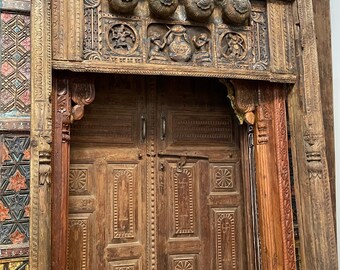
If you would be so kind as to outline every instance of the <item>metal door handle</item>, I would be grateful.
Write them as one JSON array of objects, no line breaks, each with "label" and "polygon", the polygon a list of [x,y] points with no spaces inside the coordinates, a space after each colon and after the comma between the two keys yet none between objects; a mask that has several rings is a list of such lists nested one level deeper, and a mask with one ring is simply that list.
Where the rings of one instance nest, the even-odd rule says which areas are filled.
[{"label": "metal door handle", "polygon": [[146,123],[146,118],[143,116],[141,116],[141,140],[144,141],[145,141],[146,137],[147,128]]},{"label": "metal door handle", "polygon": [[165,139],[166,133],[166,118],[162,113],[161,120],[161,140],[163,141]]}]

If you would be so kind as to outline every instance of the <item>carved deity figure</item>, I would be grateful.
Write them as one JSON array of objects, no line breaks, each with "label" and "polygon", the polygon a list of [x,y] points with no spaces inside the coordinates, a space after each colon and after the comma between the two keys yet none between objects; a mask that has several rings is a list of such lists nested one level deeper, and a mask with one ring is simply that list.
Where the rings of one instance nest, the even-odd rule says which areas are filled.
[{"label": "carved deity figure", "polygon": [[166,35],[167,37],[167,43],[169,47],[169,56],[173,61],[178,62],[187,62],[192,58],[193,50],[191,46],[189,37],[184,27],[180,25],[175,25],[170,29]]},{"label": "carved deity figure", "polygon": [[136,40],[134,33],[129,29],[122,24],[117,27],[112,28],[111,38],[112,44],[114,49],[130,51],[132,47],[133,44]]},{"label": "carved deity figure", "polygon": [[201,63],[206,62],[210,62],[212,61],[211,58],[209,46],[209,39],[207,34],[206,33],[202,33],[198,36],[194,36],[192,40],[197,50],[195,57],[195,61]]},{"label": "carved deity figure", "polygon": [[222,51],[225,56],[229,58],[229,57],[233,57],[236,59],[242,59],[245,55],[246,49],[244,43],[244,39],[239,35],[235,33],[228,33],[225,37],[226,41],[226,45],[222,47]]},{"label": "carved deity figure", "polygon": [[167,59],[163,51],[166,45],[166,39],[165,37],[161,38],[160,34],[157,32],[152,32],[150,36],[151,46],[150,52],[149,53],[150,61],[155,60],[166,61]]}]

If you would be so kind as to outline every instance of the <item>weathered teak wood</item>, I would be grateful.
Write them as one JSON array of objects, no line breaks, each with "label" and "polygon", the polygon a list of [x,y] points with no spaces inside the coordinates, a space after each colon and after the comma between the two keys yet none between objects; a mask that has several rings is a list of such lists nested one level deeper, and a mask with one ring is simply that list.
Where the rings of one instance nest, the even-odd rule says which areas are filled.
[{"label": "weathered teak wood", "polygon": [[336,209],[335,194],[335,156],[334,133],[333,95],[332,78],[332,60],[331,37],[330,14],[330,8],[328,0],[319,1],[313,0],[313,7],[315,26],[315,32],[317,44],[318,62],[319,67],[320,87],[321,98],[325,133],[326,151],[327,160],[331,193],[333,210],[334,220],[336,220],[336,214],[335,207]]},{"label": "weathered teak wood", "polygon": [[69,82],[66,78],[62,79],[55,77],[53,84],[53,151],[52,168],[53,166],[52,201],[52,236],[51,240],[53,244],[52,251],[52,269],[57,269],[66,270],[68,219],[67,211],[64,210],[68,208],[68,196],[69,163],[69,154],[70,150],[69,146],[70,136],[71,110],[71,95],[69,87]]},{"label": "weathered teak wood", "polygon": [[288,155],[288,144],[285,105],[286,92],[283,86],[276,84],[271,84],[259,83],[259,99],[256,111],[255,136],[255,144],[256,176],[258,205],[262,258],[262,263],[263,269],[295,269],[295,253],[290,188],[289,166]]},{"label": "weathered teak wood", "polygon": [[[298,59],[300,76],[289,97],[289,108],[291,128],[294,171],[300,236],[301,240],[301,261],[303,269],[338,269],[335,228],[331,195],[330,180],[331,174],[328,169],[335,170],[328,165],[328,154],[332,155],[325,143],[332,142],[326,134],[323,115],[323,109],[326,113],[329,108],[323,108],[322,100],[321,91],[328,88],[327,78],[323,77],[325,72],[323,64],[319,70],[319,61],[323,61],[324,54],[318,55],[318,44],[319,32],[315,14],[318,10],[313,10],[313,0],[295,1],[295,23],[299,26],[296,31]],[[327,117],[325,123],[329,123]],[[320,41],[319,48],[322,46]],[[329,48],[326,47],[326,53]]]},{"label": "weathered teak wood", "polygon": [[[81,71],[121,73],[182,75],[187,76],[209,76],[256,80],[265,80],[281,82],[294,82],[295,76],[293,33],[291,29],[301,27],[301,43],[297,54],[301,57],[300,81],[295,88],[289,102],[292,125],[292,138],[295,161],[295,177],[297,184],[300,229],[303,246],[302,262],[306,269],[336,269],[337,264],[328,168],[326,158],[322,114],[317,52],[312,1],[296,0],[300,16],[295,16],[295,25],[291,19],[291,4],[287,1],[267,1],[268,36],[265,40],[269,43],[270,63],[266,71],[228,67],[221,72],[218,68],[210,69],[204,66],[200,67],[173,63],[160,65],[156,64],[143,65],[125,63],[126,59],[120,56],[118,63],[108,61],[104,63],[94,58],[83,61],[84,54],[82,43],[84,35],[84,9],[90,14],[102,1],[90,0],[80,1],[54,1],[51,8],[50,1],[34,0],[32,4],[32,86],[32,140],[31,215],[31,246],[30,253],[31,269],[47,270],[51,268],[51,239],[50,208],[51,202],[49,186],[51,166],[50,161],[51,126],[52,112],[50,103],[51,93],[51,25],[50,12],[53,7],[53,24],[54,68]],[[264,269],[294,269],[292,262],[294,258],[292,239],[289,183],[287,181],[288,169],[283,94],[282,86],[265,84],[260,87],[262,94],[268,92],[269,105],[264,104],[260,95],[260,103],[257,110],[256,139],[262,143],[256,145],[258,198],[260,206],[259,223],[263,245],[262,256]],[[77,119],[83,115],[83,104],[73,109],[73,117]],[[261,117],[270,117],[265,121],[269,126],[262,126]],[[98,172],[105,166],[105,162],[98,162]],[[104,1],[104,12],[108,11],[108,2]],[[66,208],[57,215],[65,217]],[[263,26],[261,16],[256,22]],[[273,164],[274,157],[282,162]],[[65,269],[65,265],[59,265],[56,269]],[[61,180],[67,183],[66,173]],[[62,149],[62,145],[55,145],[56,149]],[[59,207],[66,201],[59,201]],[[185,27],[191,27],[189,22]],[[149,56],[144,54],[145,60]],[[232,58],[231,65],[235,63]],[[65,263],[65,258],[60,262]]]},{"label": "weathered teak wood", "polygon": [[92,102],[94,98],[94,89],[92,85],[92,81],[87,78],[82,78],[79,80],[75,75],[71,82],[66,74],[62,74],[59,76],[54,76],[53,89],[53,154],[52,163],[53,173],[51,210],[52,212],[52,221],[51,232],[52,250],[51,259],[52,269],[67,269],[68,226],[69,190],[70,154],[70,128],[72,121],[79,120],[83,117],[84,111],[84,106]]}]

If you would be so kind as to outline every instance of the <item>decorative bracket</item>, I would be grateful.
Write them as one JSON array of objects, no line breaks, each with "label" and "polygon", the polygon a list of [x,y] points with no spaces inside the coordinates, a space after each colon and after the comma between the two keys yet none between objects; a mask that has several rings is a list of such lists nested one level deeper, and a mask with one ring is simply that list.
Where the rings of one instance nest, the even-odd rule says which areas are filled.
[{"label": "decorative bracket", "polygon": [[254,112],[256,108],[257,92],[257,86],[254,90],[254,82],[243,80],[231,80],[221,79],[221,82],[227,87],[228,93],[228,97],[231,101],[231,105],[240,123],[241,124],[245,123],[252,125],[255,123],[255,114]]}]

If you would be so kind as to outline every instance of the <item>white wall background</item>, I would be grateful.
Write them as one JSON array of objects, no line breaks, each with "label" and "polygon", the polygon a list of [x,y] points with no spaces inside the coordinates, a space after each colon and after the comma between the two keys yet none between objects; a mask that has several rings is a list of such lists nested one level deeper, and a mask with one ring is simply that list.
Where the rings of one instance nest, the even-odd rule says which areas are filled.
[{"label": "white wall background", "polygon": [[[339,106],[340,98],[340,0],[330,0],[331,8],[331,16],[332,38],[333,64],[333,86],[334,101],[335,133],[336,167],[336,182],[337,218],[338,245],[338,251],[340,251],[340,104]],[[340,261],[340,252],[338,252],[339,263]]]}]

